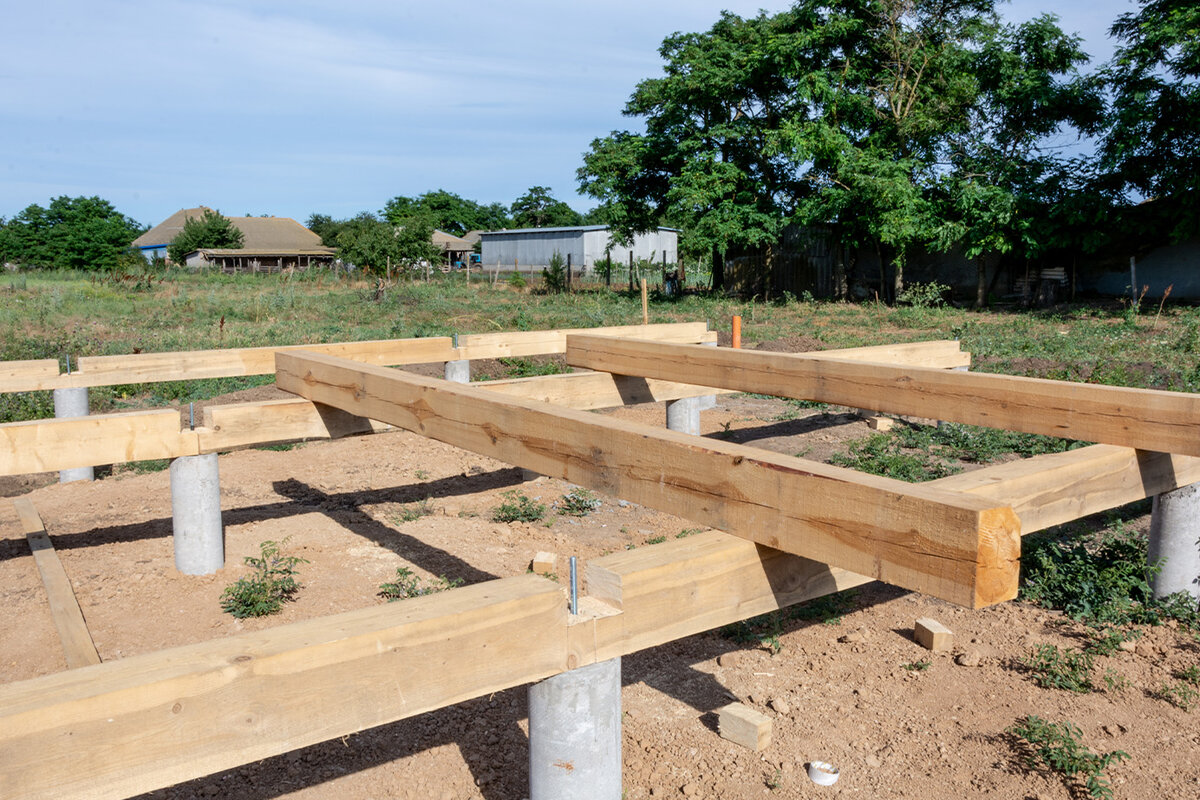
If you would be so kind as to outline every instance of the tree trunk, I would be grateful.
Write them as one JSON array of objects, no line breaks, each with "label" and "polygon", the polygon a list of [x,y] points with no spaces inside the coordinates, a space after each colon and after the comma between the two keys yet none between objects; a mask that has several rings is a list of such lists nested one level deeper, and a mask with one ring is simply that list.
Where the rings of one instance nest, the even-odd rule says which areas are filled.
[{"label": "tree trunk", "polygon": [[723,253],[719,251],[717,246],[713,244],[712,251],[712,290],[717,291],[722,290],[725,285],[724,264]]},{"label": "tree trunk", "polygon": [[975,309],[981,309],[986,305],[987,299],[987,279],[986,258],[983,254],[976,257],[977,271],[977,284],[975,304]]},{"label": "tree trunk", "polygon": [[895,302],[903,292],[904,286],[904,278],[905,254],[903,249],[898,249],[895,257],[893,261],[894,267],[892,293],[892,301]]},{"label": "tree trunk", "polygon": [[833,280],[832,292],[835,300],[841,301],[845,300],[848,292],[847,269],[845,250],[845,246],[840,244],[834,247]]}]

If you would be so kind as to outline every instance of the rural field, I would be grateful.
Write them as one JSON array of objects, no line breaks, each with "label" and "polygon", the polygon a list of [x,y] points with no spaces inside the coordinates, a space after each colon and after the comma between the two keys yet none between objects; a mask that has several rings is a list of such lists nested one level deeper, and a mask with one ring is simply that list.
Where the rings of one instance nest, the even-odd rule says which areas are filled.
[{"label": "rural field", "polygon": [[[951,799],[1192,798],[1200,796],[1200,618],[1192,606],[1148,601],[1144,552],[1151,503],[1144,501],[1026,537],[1022,543],[1022,595],[1017,601],[975,611],[877,582],[630,655],[623,659],[623,746],[625,797],[769,798],[896,797]],[[99,481],[57,484],[57,473],[0,478],[0,497],[28,496],[41,514],[104,661],[376,605],[394,598],[523,574],[541,550],[560,556],[552,579],[565,582],[564,558],[578,555],[582,575],[590,560],[626,550],[675,547],[707,532],[688,521],[544,476],[529,481],[518,468],[403,431],[235,451],[220,458],[227,566],[216,575],[186,578],[173,570],[167,462],[140,462],[98,471]],[[598,287],[561,295],[455,275],[389,286],[321,273],[260,276],[174,274],[119,277],[34,272],[0,276],[0,360],[15,360],[258,346],[635,324],[642,322],[641,297]],[[906,305],[832,303],[793,298],[767,304],[691,293],[670,300],[651,292],[649,322],[707,321],[727,347],[732,315],[741,316],[743,348],[787,352],[955,338],[974,356],[971,370],[1188,392],[1200,385],[1200,309],[1161,302],[1074,304],[1044,311],[955,309],[927,291]],[[159,798],[469,798],[520,800],[528,794],[526,689],[519,687],[144,795]],[[1065,450],[1077,443],[905,417],[877,431],[849,408],[746,394],[726,394],[701,415],[702,435],[911,481],[925,481],[1029,455]],[[46,675],[66,669],[37,569],[10,502],[0,501],[0,601],[9,612],[0,623],[0,684]],[[91,413],[284,397],[269,378],[226,378],[90,389]],[[240,619],[222,610],[223,589],[250,573],[242,560],[259,555],[263,542],[280,542],[295,562],[300,589],[274,616]],[[757,753],[719,737],[715,711],[736,699],[772,719],[772,744]],[[472,379],[549,374],[567,369],[561,356],[475,361]],[[49,393],[0,394],[0,423],[54,416]],[[951,649],[932,653],[913,641],[915,619],[937,619],[954,632]],[[811,784],[803,766],[814,758],[838,765],[842,779],[828,789]],[[662,426],[663,403],[601,412],[623,419]],[[441,363],[413,368],[440,377]]]}]

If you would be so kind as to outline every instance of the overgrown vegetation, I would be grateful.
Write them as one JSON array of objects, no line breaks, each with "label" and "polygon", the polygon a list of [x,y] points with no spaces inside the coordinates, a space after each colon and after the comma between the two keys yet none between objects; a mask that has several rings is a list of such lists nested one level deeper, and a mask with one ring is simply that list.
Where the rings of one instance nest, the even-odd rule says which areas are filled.
[{"label": "overgrown vegetation", "polygon": [[1136,624],[1160,624],[1170,618],[1195,629],[1200,625],[1195,600],[1181,593],[1161,600],[1153,600],[1150,581],[1158,566],[1147,566],[1147,540],[1120,520],[1092,540],[1076,537],[1059,540],[1054,534],[1028,537],[1023,541],[1021,598],[1043,607],[1062,610],[1071,618],[1092,626],[1106,627]]},{"label": "overgrown vegetation", "polygon": [[504,501],[493,510],[492,519],[496,522],[506,523],[517,522],[537,522],[545,516],[546,506],[530,498],[517,490],[510,490],[503,493]]},{"label": "overgrown vegetation", "polygon": [[1069,788],[1079,787],[1095,798],[1112,798],[1112,790],[1105,772],[1112,764],[1130,758],[1126,752],[1117,750],[1102,754],[1093,752],[1083,743],[1081,729],[1069,722],[1051,722],[1034,715],[1028,715],[1007,730],[1026,765],[1032,769],[1045,769],[1058,774]]},{"label": "overgrown vegetation", "polygon": [[601,500],[595,497],[594,493],[584,488],[574,488],[564,494],[556,504],[559,515],[578,517],[583,517],[600,508],[602,504]]},{"label": "overgrown vegetation", "polygon": [[444,576],[437,576],[427,581],[422,579],[407,567],[397,567],[395,579],[380,585],[378,595],[391,602],[408,598],[438,593],[462,585],[463,580],[457,578],[449,579]]},{"label": "overgrown vegetation", "polygon": [[241,578],[223,591],[221,598],[221,609],[238,618],[259,617],[277,613],[285,602],[293,600],[300,587],[297,577],[296,567],[300,564],[309,563],[306,559],[285,553],[283,549],[288,539],[277,542],[268,540],[261,543],[259,556],[246,556],[244,562],[254,570],[252,575]]}]

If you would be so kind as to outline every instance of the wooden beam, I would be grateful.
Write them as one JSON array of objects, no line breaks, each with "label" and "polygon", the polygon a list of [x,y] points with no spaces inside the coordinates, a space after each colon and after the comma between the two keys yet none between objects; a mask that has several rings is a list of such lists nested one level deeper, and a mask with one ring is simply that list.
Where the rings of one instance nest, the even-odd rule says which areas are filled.
[{"label": "wooden beam", "polygon": [[1019,523],[1012,511],[974,498],[747,447],[519,399],[498,397],[495,392],[316,354],[282,353],[277,355],[277,386],[311,400],[389,423],[453,445],[642,504],[782,550],[971,607],[987,605],[1015,597],[1019,559]]},{"label": "wooden beam", "polygon": [[686,380],[729,389],[826,402],[874,410],[1200,457],[1200,395],[1057,381],[1012,376],[806,357],[802,354],[780,354],[579,335],[568,339],[567,363],[591,369],[677,381]]},{"label": "wooden beam", "polygon": [[[586,583],[589,601],[605,604],[572,625],[570,652],[580,665],[631,653],[869,582],[870,578],[714,531],[593,559],[586,564]],[[583,611],[598,608],[581,603]],[[606,613],[605,606],[620,613]]]},{"label": "wooden beam", "polygon": [[1200,458],[1137,450],[1110,445],[1095,445],[1060,453],[1041,455],[1007,463],[994,465],[932,481],[925,485],[956,491],[971,493],[996,503],[1010,505],[1021,519],[1023,535],[1200,482]]},{"label": "wooden beam", "polygon": [[565,669],[566,598],[560,586],[535,575],[523,575],[428,596],[129,658],[0,687],[0,797],[104,800],[132,796],[552,675]]},{"label": "wooden beam", "polygon": [[275,352],[301,351],[319,352],[382,366],[388,366],[479,358],[559,354],[564,352],[566,335],[578,332],[604,336],[631,336],[687,343],[715,341],[717,334],[708,332],[704,322],[479,334],[462,336],[456,349],[450,337],[438,337],[282,346],[79,357],[77,372],[59,375],[56,360],[28,362],[0,362],[0,392],[11,392],[268,374],[273,372]]},{"label": "wooden beam", "polygon": [[556,329],[522,332],[508,332],[459,336],[458,359],[496,358],[565,353],[567,336],[582,333],[601,336],[628,337],[675,342],[694,343],[716,341],[716,332],[708,332],[706,322],[689,323],[663,323],[648,325],[613,326],[601,328]]},{"label": "wooden beam", "polygon": [[31,501],[26,497],[19,497],[13,501],[45,588],[53,620],[63,647],[67,665],[69,669],[102,663],[100,659],[68,577],[45,530],[41,519]]},{"label": "wooden beam", "polygon": [[822,360],[837,359],[944,369],[971,366],[971,353],[962,351],[958,341],[948,340],[935,340],[923,342],[900,343],[852,348],[801,352],[793,355]]},{"label": "wooden beam", "polygon": [[204,407],[205,427],[196,431],[201,453],[220,452],[239,448],[286,442],[340,438],[346,436],[380,432],[390,429],[388,425],[352,415],[338,409],[300,399],[282,399],[277,400]]},{"label": "wooden beam", "polygon": [[730,394],[729,390],[635,377],[620,376],[602,372],[577,372],[566,374],[479,382],[473,385],[507,396],[528,399],[583,410],[591,410],[717,394]]},{"label": "wooden beam", "polygon": [[195,432],[180,431],[180,414],[174,409],[0,424],[0,476],[68,469],[78,467],[195,455],[199,453]]}]

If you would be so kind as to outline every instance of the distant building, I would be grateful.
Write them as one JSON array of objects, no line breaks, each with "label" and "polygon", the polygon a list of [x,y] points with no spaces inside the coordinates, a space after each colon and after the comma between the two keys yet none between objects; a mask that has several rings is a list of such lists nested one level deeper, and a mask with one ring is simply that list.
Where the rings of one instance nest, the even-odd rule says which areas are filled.
[{"label": "distant building", "polygon": [[[228,272],[272,272],[288,268],[304,269],[310,266],[329,265],[334,261],[335,249],[322,245],[320,237],[291,218],[271,217],[229,217],[230,222],[242,232],[244,241],[242,248],[197,250],[186,255],[186,265],[193,267],[216,267]],[[135,240],[133,246],[141,251],[148,260],[157,257],[166,258],[166,248],[182,230],[187,218],[200,218],[207,209],[200,207],[179,211]]]},{"label": "distant building", "polygon": [[570,227],[517,229],[481,232],[482,263],[485,268],[513,269],[515,263],[520,271],[535,271],[548,265],[552,255],[557,251],[564,259],[570,254],[573,268],[593,270],[597,262],[609,257],[618,265],[628,263],[631,251],[634,258],[674,264],[678,259],[678,229],[663,228],[637,235],[630,246],[611,243],[608,225]]},{"label": "distant building", "polygon": [[444,255],[446,264],[452,267],[456,264],[467,264],[470,255],[473,251],[474,242],[435,229],[431,236],[431,241]]}]

